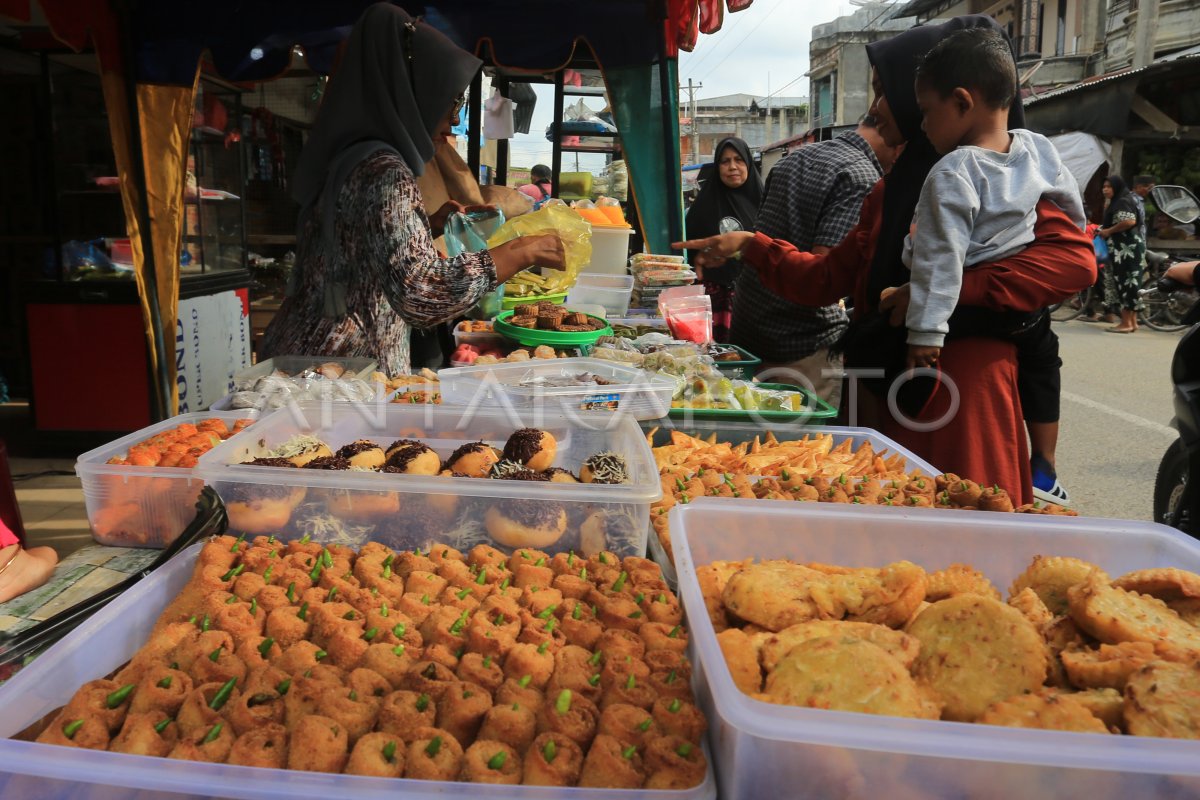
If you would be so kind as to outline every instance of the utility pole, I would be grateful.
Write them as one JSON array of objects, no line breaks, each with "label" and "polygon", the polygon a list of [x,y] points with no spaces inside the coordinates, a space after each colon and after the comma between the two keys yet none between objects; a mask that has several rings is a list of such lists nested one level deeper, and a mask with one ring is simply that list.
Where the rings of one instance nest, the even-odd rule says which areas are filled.
[{"label": "utility pole", "polygon": [[694,84],[692,79],[689,77],[687,89],[689,97],[689,110],[691,122],[691,154],[692,158],[691,163],[695,164],[699,163],[699,135],[696,114],[696,109],[695,92],[702,88],[702,83],[698,83]]}]

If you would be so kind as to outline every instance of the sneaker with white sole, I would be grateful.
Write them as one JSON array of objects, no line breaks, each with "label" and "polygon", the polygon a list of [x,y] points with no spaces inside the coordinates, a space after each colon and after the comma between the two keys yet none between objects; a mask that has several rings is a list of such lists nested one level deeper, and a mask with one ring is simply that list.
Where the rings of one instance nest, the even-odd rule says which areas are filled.
[{"label": "sneaker with white sole", "polygon": [[1058,480],[1055,472],[1045,458],[1035,453],[1031,459],[1031,467],[1034,498],[1044,502],[1067,506],[1070,502],[1069,494]]}]

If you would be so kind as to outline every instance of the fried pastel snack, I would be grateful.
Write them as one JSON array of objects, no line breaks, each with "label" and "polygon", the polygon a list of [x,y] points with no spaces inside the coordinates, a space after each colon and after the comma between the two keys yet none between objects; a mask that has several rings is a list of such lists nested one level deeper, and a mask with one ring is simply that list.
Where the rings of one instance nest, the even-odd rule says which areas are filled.
[{"label": "fried pastel snack", "polygon": [[1026,587],[1009,598],[1008,604],[1019,611],[1040,630],[1053,623],[1055,618],[1037,594],[1032,588]]},{"label": "fried pastel snack", "polygon": [[1130,675],[1157,658],[1153,644],[1146,642],[1123,642],[1115,645],[1101,644],[1098,649],[1067,649],[1060,654],[1061,661],[1071,684],[1081,689],[1094,689],[1108,688],[1123,690]]},{"label": "fried pastel snack", "polygon": [[493,706],[492,694],[478,684],[459,682],[445,692],[438,706],[437,722],[435,726],[450,732],[466,749],[474,741],[486,714]]},{"label": "fried pastel snack", "polygon": [[983,573],[966,564],[956,563],[944,569],[929,574],[925,600],[930,603],[960,594],[977,594],[999,600],[1002,596]]},{"label": "fried pastel snack", "polygon": [[1043,694],[1052,695],[1059,695],[1068,697],[1085,707],[1111,731],[1116,732],[1124,726],[1124,698],[1121,691],[1110,688],[1077,691],[1067,691],[1056,689],[1050,689],[1044,690]]},{"label": "fried pastel snack", "polygon": [[1106,576],[1096,571],[1085,581],[1069,589],[1068,593],[1071,615],[1081,629],[1102,642],[1112,644],[1123,642],[1151,642],[1159,655],[1170,660],[1183,661],[1200,658],[1200,630],[1184,621],[1161,600],[1114,587],[1108,583]]},{"label": "fried pastel snack", "polygon": [[905,622],[924,599],[928,578],[923,569],[909,562],[897,562],[878,569],[849,570],[841,574],[833,574],[785,561],[769,561],[747,567],[730,578],[722,595],[726,608],[744,620],[777,632],[793,624],[818,619],[847,619],[897,627]]},{"label": "fried pastel snack", "polygon": [[459,779],[465,782],[507,785],[516,785],[521,782],[522,772],[521,758],[517,750],[505,743],[493,740],[478,740],[464,752]]},{"label": "fried pastel snack", "polygon": [[881,648],[900,661],[905,668],[910,668],[919,651],[919,642],[908,634],[880,625],[858,622],[823,620],[796,624],[776,633],[764,635],[758,657],[763,670],[769,673],[775,669],[778,664],[796,645],[811,639],[826,637],[848,636],[870,642]]},{"label": "fried pastel snack", "polygon": [[1071,587],[1086,580],[1093,570],[1099,569],[1096,565],[1071,557],[1050,557],[1038,555],[1024,572],[1016,578],[1009,590],[1010,596],[1016,595],[1024,588],[1032,588],[1038,595],[1049,610],[1056,616],[1068,613],[1067,590]]},{"label": "fried pastel snack", "polygon": [[536,716],[533,708],[516,703],[501,705],[494,705],[486,713],[477,735],[477,739],[486,739],[507,742],[519,752],[524,752],[535,737],[537,730]]},{"label": "fried pastel snack", "polygon": [[1040,689],[1047,674],[1048,658],[1046,646],[1039,632],[1019,611],[996,600],[976,595],[960,595],[932,604],[909,626],[908,633],[920,641],[922,647],[912,668],[916,680],[933,690],[944,702],[942,719],[972,722],[993,702]]},{"label": "fried pastel snack", "polygon": [[1155,597],[1166,602],[1177,600],[1200,598],[1200,574],[1174,568],[1156,568],[1131,572],[1112,581],[1113,587]]},{"label": "fried pastel snack", "polygon": [[287,769],[317,772],[341,773],[348,760],[349,738],[346,729],[333,719],[316,714],[312,714],[302,718],[292,729],[288,755]]},{"label": "fried pastel snack", "polygon": [[570,787],[576,785],[582,770],[584,759],[583,753],[578,744],[565,736],[549,733],[542,733],[526,748],[523,763],[522,783],[526,785]]},{"label": "fried pastel snack", "polygon": [[405,777],[428,780],[451,781],[457,780],[461,770],[464,752],[455,738],[447,732],[433,727],[417,728],[412,732],[406,755],[406,766]]},{"label": "fried pastel snack", "polygon": [[227,763],[243,766],[251,766],[278,769],[286,768],[288,756],[288,731],[282,724],[268,723],[241,734],[235,741],[230,751]]},{"label": "fried pastel snack", "polygon": [[584,761],[578,785],[582,787],[594,788],[641,789],[645,779],[644,765],[641,756],[633,746],[626,747],[613,737],[606,735],[599,735],[591,746]]},{"label": "fried pastel snack", "polygon": [[392,778],[399,778],[403,774],[405,754],[404,742],[396,735],[380,732],[374,732],[362,736],[354,746],[344,769],[345,774]]},{"label": "fried pastel snack", "polygon": [[1093,733],[1109,733],[1105,725],[1084,706],[1070,695],[1049,693],[1020,695],[991,704],[975,721],[979,723],[1002,726]]},{"label": "fried pastel snack", "polygon": [[1196,691],[1200,683],[1200,662],[1185,664],[1159,661],[1144,666],[1130,677],[1125,689],[1125,718],[1127,730],[1132,735],[1175,738],[1200,739],[1200,692]]},{"label": "fried pastel snack", "polygon": [[742,629],[730,628],[717,634],[717,640],[733,681],[739,690],[747,694],[755,694],[762,690],[763,675],[754,646],[749,636]]},{"label": "fried pastel snack", "polygon": [[917,685],[901,662],[877,645],[848,636],[827,636],[801,642],[789,651],[767,678],[764,689],[767,698],[775,703],[805,707],[905,717],[926,717],[928,712]]},{"label": "fried pastel snack", "polygon": [[644,789],[675,790],[690,788],[703,782],[707,771],[707,761],[702,748],[678,736],[668,735],[655,738],[645,750],[645,768],[648,776]]},{"label": "fried pastel snack", "polygon": [[164,757],[168,755],[177,743],[179,735],[178,725],[168,724],[159,732],[158,725],[169,718],[160,711],[154,710],[143,713],[129,712],[121,729],[108,745],[108,750],[134,755]]}]

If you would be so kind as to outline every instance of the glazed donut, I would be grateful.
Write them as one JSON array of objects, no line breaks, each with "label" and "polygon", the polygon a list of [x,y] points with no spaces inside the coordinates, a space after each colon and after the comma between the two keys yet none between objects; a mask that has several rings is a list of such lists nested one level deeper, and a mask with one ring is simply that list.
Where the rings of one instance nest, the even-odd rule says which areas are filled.
[{"label": "glazed donut", "polygon": [[437,475],[441,470],[441,462],[436,452],[422,443],[409,440],[400,440],[389,447],[386,463],[381,471],[389,473],[416,475]]},{"label": "glazed donut", "polygon": [[396,492],[369,492],[354,490],[333,490],[328,493],[326,500],[326,507],[329,513],[342,519],[357,522],[374,522],[381,518],[399,513],[400,507],[400,494]]},{"label": "glazed donut", "polygon": [[584,483],[609,484],[620,484],[629,483],[630,479],[627,464],[623,456],[610,451],[593,454],[583,464],[580,470],[580,480]]},{"label": "glazed donut", "polygon": [[461,473],[469,477],[484,478],[488,475],[493,465],[500,460],[501,453],[495,448],[480,441],[465,444],[455,450],[447,460],[446,467],[452,472]]},{"label": "glazed donut", "polygon": [[494,540],[503,546],[543,548],[552,545],[562,537],[567,525],[567,515],[562,506],[556,503],[523,500],[519,501],[504,501],[488,509],[485,515],[485,527]]},{"label": "glazed donut", "polygon": [[385,457],[383,450],[376,443],[369,440],[359,439],[340,448],[335,454],[348,460],[352,468],[362,469],[377,470],[384,465]]},{"label": "glazed donut", "polygon": [[230,528],[253,535],[279,532],[289,521],[293,510],[304,499],[306,492],[304,487],[240,484],[233,487],[229,501],[225,504]]},{"label": "glazed donut", "polygon": [[542,430],[531,428],[523,428],[516,431],[509,437],[502,454],[502,459],[523,464],[531,471],[540,472],[548,469],[552,466],[557,453],[557,443],[552,434]]},{"label": "glazed donut", "polygon": [[270,454],[274,456],[288,458],[298,467],[302,467],[315,458],[333,455],[332,450],[322,441],[314,437],[301,435],[294,437],[278,447]]}]

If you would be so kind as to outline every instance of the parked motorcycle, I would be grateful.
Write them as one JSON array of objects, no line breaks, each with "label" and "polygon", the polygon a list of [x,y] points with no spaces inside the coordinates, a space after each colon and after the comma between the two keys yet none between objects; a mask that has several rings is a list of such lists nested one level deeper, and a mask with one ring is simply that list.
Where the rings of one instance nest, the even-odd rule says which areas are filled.
[{"label": "parked motorcycle", "polygon": [[[1164,277],[1159,279],[1156,291],[1167,297],[1177,297],[1190,303],[1180,323],[1192,326],[1182,337],[1173,356],[1171,368],[1174,414],[1172,425],[1179,433],[1179,438],[1171,444],[1160,463],[1154,487],[1153,506],[1154,519],[1200,539],[1200,455],[1200,303],[1196,300],[1198,288]],[[1182,224],[1193,224],[1200,216],[1200,203],[1191,193],[1177,187],[1166,187],[1173,190],[1170,199],[1154,197],[1155,203],[1161,212]]]}]

